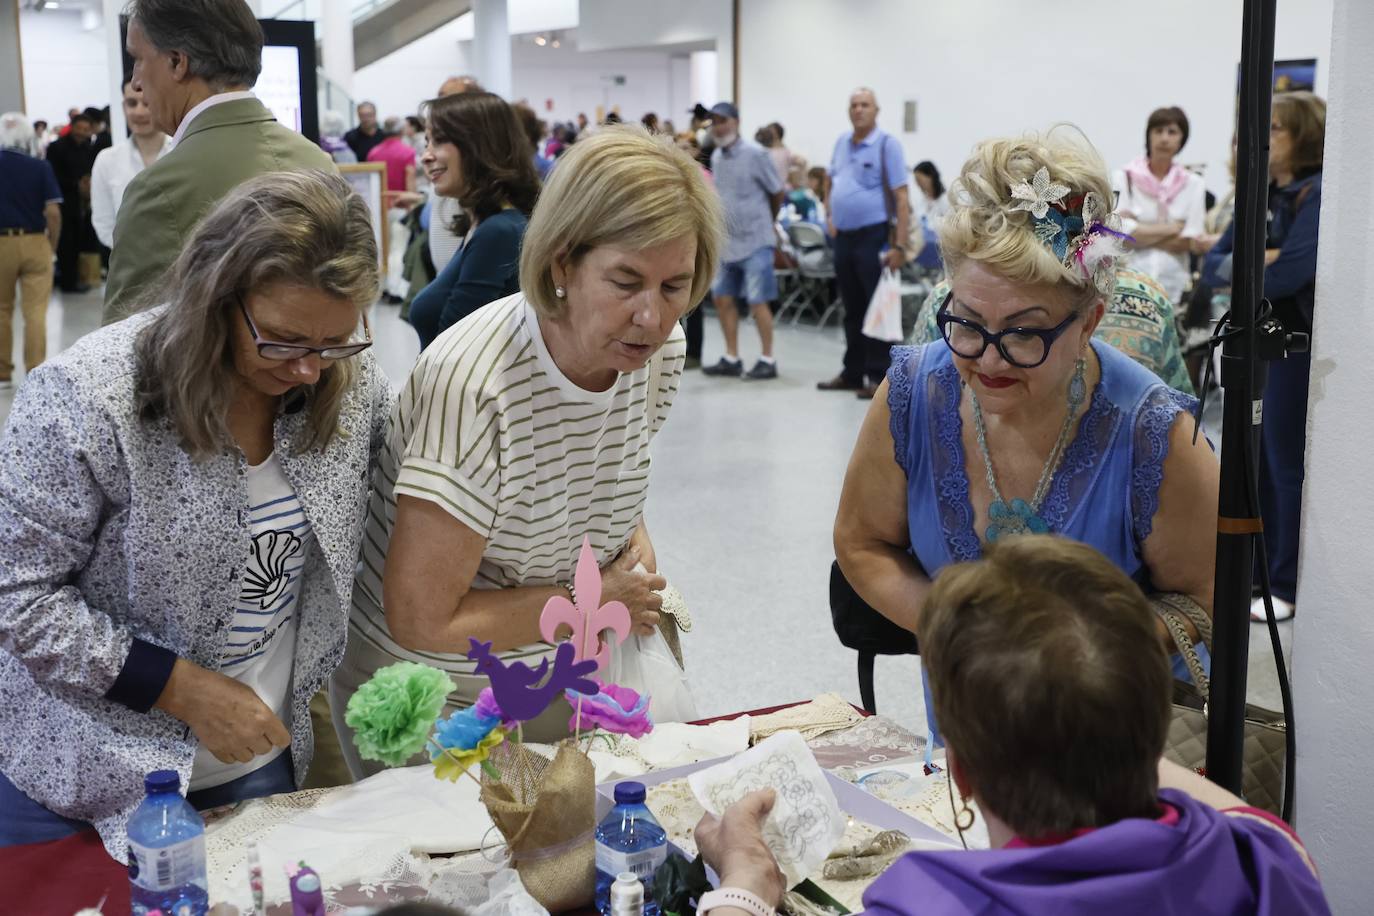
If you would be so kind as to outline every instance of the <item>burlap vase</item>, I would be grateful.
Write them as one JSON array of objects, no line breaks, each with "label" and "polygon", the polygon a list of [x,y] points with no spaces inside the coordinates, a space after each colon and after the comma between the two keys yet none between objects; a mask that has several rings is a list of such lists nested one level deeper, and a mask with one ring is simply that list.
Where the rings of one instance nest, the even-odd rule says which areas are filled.
[{"label": "burlap vase", "polygon": [[490,759],[501,775],[500,783],[483,774],[481,799],[509,848],[513,863],[528,893],[553,913],[592,904],[595,895],[595,787],[593,766],[586,755],[567,742],[560,744],[552,762],[514,742],[501,745]]}]

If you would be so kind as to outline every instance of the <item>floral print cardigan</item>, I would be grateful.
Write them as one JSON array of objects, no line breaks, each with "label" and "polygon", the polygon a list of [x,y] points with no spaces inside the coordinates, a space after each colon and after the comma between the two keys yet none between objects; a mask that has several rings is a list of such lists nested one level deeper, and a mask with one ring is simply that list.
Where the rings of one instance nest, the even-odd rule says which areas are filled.
[{"label": "floral print cardigan", "polygon": [[[192,462],[169,423],[140,421],[135,402],[134,339],[155,311],[103,328],[31,373],[18,393],[0,443],[0,736],[0,771],[25,794],[56,813],[95,824],[112,856],[125,860],[127,819],[143,797],[143,776],[153,769],[172,768],[188,786],[197,742],[186,724],[153,707],[178,656],[217,671],[250,550],[244,456],[236,449],[204,462]],[[285,411],[275,421],[274,450],[317,535],[304,568],[291,700],[292,759],[298,781],[305,779],[314,746],[308,702],[343,656],[353,579],[365,520],[372,466],[382,443],[394,392],[369,351],[339,413],[339,430],[326,447],[302,453],[294,446],[306,432],[306,413]]]}]

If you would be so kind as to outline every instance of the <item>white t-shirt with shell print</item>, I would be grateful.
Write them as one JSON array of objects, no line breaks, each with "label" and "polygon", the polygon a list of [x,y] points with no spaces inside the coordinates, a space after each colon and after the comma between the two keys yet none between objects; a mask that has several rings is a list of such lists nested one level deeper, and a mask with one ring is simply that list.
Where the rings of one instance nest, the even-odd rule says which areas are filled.
[{"label": "white t-shirt with shell print", "polygon": [[[232,624],[222,652],[220,672],[250,686],[290,731],[290,698],[298,621],[296,617],[303,570],[313,534],[298,497],[273,454],[264,463],[247,468],[251,545]],[[247,763],[222,763],[203,747],[197,749],[190,786],[191,791],[222,785],[259,769],[289,749],[277,747]]]}]

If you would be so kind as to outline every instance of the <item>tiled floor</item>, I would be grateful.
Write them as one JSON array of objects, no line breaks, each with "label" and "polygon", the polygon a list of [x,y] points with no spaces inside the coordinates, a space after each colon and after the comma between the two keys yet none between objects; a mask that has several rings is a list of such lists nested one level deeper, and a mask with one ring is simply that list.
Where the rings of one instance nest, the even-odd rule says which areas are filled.
[{"label": "tiled floor", "polygon": [[[804,699],[829,690],[858,701],[854,654],[838,645],[830,625],[827,597],[832,523],[843,473],[866,406],[848,394],[816,392],[813,383],[838,371],[843,345],[838,329],[785,329],[778,334],[779,380],[760,382],[705,378],[698,372],[688,372],[670,420],[656,442],[654,480],[646,516],[665,573],[684,594],[696,623],[685,643],[691,681],[703,715]],[[898,657],[878,660],[875,693],[882,712],[918,729],[925,720],[916,658]],[[376,306],[372,317],[379,359],[396,384],[402,384],[419,348],[413,331],[398,319],[395,306]],[[53,353],[98,326],[99,295],[56,296],[49,311],[49,341]],[[1252,701],[1278,708],[1278,688],[1265,628],[1252,627],[1250,690]],[[720,356],[720,337],[714,318],[707,316],[706,361]],[[742,332],[746,360],[752,361],[756,339],[747,325]],[[0,420],[7,414],[13,393],[0,392]],[[1280,624],[1286,648],[1293,625]]]}]

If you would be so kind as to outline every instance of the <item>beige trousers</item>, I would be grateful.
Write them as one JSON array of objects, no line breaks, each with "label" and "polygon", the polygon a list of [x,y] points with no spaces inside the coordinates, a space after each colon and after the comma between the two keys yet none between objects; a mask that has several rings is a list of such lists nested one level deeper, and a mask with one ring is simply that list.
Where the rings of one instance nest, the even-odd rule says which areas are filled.
[{"label": "beige trousers", "polygon": [[19,300],[24,326],[23,360],[26,371],[30,371],[44,361],[46,354],[47,312],[53,281],[53,251],[45,234],[29,234],[17,236],[0,236],[0,381],[11,380],[13,373],[13,319],[16,285],[19,289]]}]

